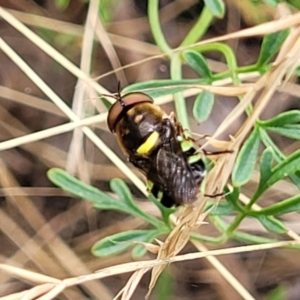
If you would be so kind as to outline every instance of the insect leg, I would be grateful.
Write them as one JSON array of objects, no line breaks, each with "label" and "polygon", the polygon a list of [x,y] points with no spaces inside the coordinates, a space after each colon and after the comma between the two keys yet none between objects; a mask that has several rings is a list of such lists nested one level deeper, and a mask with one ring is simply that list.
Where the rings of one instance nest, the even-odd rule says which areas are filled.
[{"label": "insect leg", "polygon": [[204,194],[205,197],[214,198],[225,196],[225,194],[223,191],[222,193],[218,193],[214,194],[210,195],[212,194]]},{"label": "insect leg", "polygon": [[211,152],[207,151],[204,149],[202,149],[202,151],[206,156],[219,155],[226,154],[230,154],[234,152],[233,150],[226,150]]}]

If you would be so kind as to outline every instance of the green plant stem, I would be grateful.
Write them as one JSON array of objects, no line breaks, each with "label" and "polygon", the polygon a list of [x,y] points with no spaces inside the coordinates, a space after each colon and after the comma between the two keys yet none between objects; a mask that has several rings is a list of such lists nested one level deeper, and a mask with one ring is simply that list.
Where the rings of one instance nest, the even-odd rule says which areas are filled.
[{"label": "green plant stem", "polygon": [[256,64],[251,64],[253,65],[243,66],[239,67],[237,70],[239,73],[243,73],[258,72],[261,74],[264,74],[269,68],[270,70],[270,66],[266,65],[268,66],[259,66]]},{"label": "green plant stem", "polygon": [[273,239],[271,239],[263,237],[259,237],[259,236],[246,233],[237,231],[235,229],[235,231],[231,233],[231,238],[236,240],[248,243],[254,243],[259,244],[276,242],[279,240]]},{"label": "green plant stem", "polygon": [[[237,86],[241,84],[241,82],[238,76],[238,68],[236,58],[234,53],[231,48],[227,45],[223,43],[213,43],[209,44],[203,45],[198,45],[193,48],[201,52],[211,51],[215,51],[220,52],[224,55],[229,71],[225,72],[221,74],[212,75],[213,81],[215,80],[219,80],[220,79],[220,75],[226,77],[230,76],[232,79],[233,84]],[[249,115],[252,111],[252,107],[250,104],[246,109],[246,113]],[[239,96],[239,100],[241,101],[243,97]]]},{"label": "green plant stem", "polygon": [[201,52],[213,51],[220,52],[224,55],[229,71],[229,75],[231,76],[232,80],[235,85],[239,85],[241,83],[236,71],[237,69],[237,64],[235,55],[231,48],[227,45],[222,43],[210,43],[212,44],[198,45],[193,48]]},{"label": "green plant stem", "polygon": [[[228,74],[232,79],[233,84],[237,86],[241,84],[241,82],[238,76],[238,68],[236,58],[234,53],[231,48],[227,45],[222,43],[210,43],[212,44],[202,45],[197,46],[194,48],[201,52],[210,51],[216,51],[221,52],[224,56],[229,70]],[[246,109],[246,112],[249,116],[252,111],[252,105],[249,105]],[[214,80],[218,80],[220,74],[218,74],[212,76]],[[239,100],[242,101],[243,97],[239,95]]]},{"label": "green plant stem", "polygon": [[200,16],[197,21],[193,27],[189,32],[185,38],[180,45],[180,47],[185,47],[197,42],[205,33],[207,30],[213,19],[213,15],[212,14],[206,6],[205,6],[202,11]]},{"label": "green plant stem", "polygon": [[191,233],[191,239],[194,240],[202,242],[206,242],[212,244],[220,244],[224,243],[224,237],[222,235],[217,237],[213,237],[202,235],[195,233]]},{"label": "green plant stem", "polygon": [[236,217],[235,219],[226,230],[227,236],[231,236],[235,229],[238,227],[245,217],[245,214],[243,213],[239,213]]},{"label": "green plant stem", "polygon": [[[177,117],[179,121],[184,129],[190,130],[188,116],[185,99],[184,98],[182,92],[178,92],[174,94],[174,101],[176,112]],[[176,80],[181,80],[182,78],[181,65],[180,54],[175,52],[172,56],[171,61],[171,79]]]},{"label": "green plant stem", "polygon": [[273,141],[270,137],[268,133],[267,133],[265,129],[263,129],[260,125],[259,130],[261,140],[265,146],[266,147],[271,147],[273,150],[275,155],[274,157],[275,159],[278,163],[286,159],[286,157],[280,150]]},{"label": "green plant stem", "polygon": [[160,25],[159,14],[159,5],[158,0],[149,0],[148,3],[148,15],[151,31],[157,45],[159,47],[162,52],[167,54],[173,50],[169,47],[169,46],[165,38]]}]

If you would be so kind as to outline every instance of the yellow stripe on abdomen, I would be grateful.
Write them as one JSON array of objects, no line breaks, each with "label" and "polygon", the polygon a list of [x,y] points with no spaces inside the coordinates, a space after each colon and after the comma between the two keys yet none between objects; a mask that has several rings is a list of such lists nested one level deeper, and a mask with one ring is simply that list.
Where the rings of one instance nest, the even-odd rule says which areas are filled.
[{"label": "yellow stripe on abdomen", "polygon": [[143,155],[150,153],[151,151],[157,143],[157,142],[159,138],[159,133],[157,131],[153,131],[155,132],[152,132],[144,143],[140,145],[138,149],[137,148],[137,153]]}]

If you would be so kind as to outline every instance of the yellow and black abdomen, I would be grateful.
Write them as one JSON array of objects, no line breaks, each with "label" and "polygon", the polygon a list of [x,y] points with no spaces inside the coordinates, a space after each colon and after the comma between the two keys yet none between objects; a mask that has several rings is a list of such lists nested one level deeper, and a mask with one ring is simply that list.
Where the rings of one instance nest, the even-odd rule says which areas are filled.
[{"label": "yellow and black abdomen", "polygon": [[[188,140],[179,141],[177,134],[176,128],[170,119],[162,119],[161,124],[160,131],[156,131],[159,135],[156,145],[146,157],[137,152],[130,156],[130,161],[144,173],[148,180],[149,188],[153,195],[159,199],[164,206],[169,207],[190,203],[196,200],[200,189],[200,184],[205,174],[205,167],[200,155],[193,146],[192,142]],[[152,142],[149,142],[153,133],[151,133],[143,144],[137,148],[140,149],[147,145],[152,145]]]}]

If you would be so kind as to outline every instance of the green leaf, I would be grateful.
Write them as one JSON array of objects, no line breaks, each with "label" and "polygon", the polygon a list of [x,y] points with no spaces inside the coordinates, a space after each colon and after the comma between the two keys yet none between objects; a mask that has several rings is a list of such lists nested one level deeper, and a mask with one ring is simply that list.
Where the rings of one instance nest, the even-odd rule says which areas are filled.
[{"label": "green leaf", "polygon": [[257,190],[253,196],[252,199],[258,199],[262,193],[266,191],[269,187],[273,185],[278,181],[300,170],[300,150],[298,150],[284,160],[272,169],[272,171],[270,177],[266,180],[264,182],[260,181],[259,186]]},{"label": "green leaf", "polygon": [[267,147],[262,154],[260,162],[260,182],[265,182],[268,180],[272,173],[271,169],[274,158],[274,153],[272,148],[271,147]]},{"label": "green leaf", "polygon": [[223,1],[221,0],[204,0],[205,5],[215,17],[222,18],[224,16],[225,12],[225,6]]},{"label": "green leaf", "polygon": [[238,187],[234,187],[232,191],[230,192],[228,188],[227,187],[225,191],[226,193],[225,197],[227,202],[232,203],[235,207],[239,201],[240,192],[240,188]]},{"label": "green leaf", "polygon": [[147,249],[142,244],[138,244],[134,246],[131,253],[132,257],[132,258],[136,259],[141,257],[143,256],[147,253]]},{"label": "green leaf", "polygon": [[177,210],[178,209],[174,207],[168,208],[161,204],[161,202],[156,199],[153,194],[149,194],[149,198],[159,209],[161,213],[163,221],[168,227],[168,228],[172,228],[171,224],[170,223],[170,219],[169,219],[171,214],[175,213]]},{"label": "green leaf", "polygon": [[203,55],[193,50],[188,50],[183,52],[183,56],[186,61],[191,67],[193,69],[204,78],[206,78],[210,80],[211,82],[212,75],[207,63],[206,59],[203,56]]},{"label": "green leaf", "polygon": [[106,23],[111,22],[116,11],[116,7],[117,7],[119,1],[117,0],[101,0],[100,3],[99,9],[99,13],[101,17],[101,21],[102,20]]},{"label": "green leaf", "polygon": [[256,217],[266,229],[271,232],[279,234],[283,234],[286,233],[287,230],[283,223],[271,216],[260,215]]},{"label": "green leaf", "polygon": [[174,277],[170,268],[168,268],[163,271],[159,277],[152,293],[153,297],[150,298],[157,299],[170,300],[174,299],[173,294],[174,296]]},{"label": "green leaf", "polygon": [[132,197],[131,193],[127,185],[121,179],[115,178],[110,181],[110,187],[112,191],[116,193],[119,197],[119,200],[125,203],[126,203],[126,205],[133,208],[134,210],[136,207],[136,205],[133,200]]},{"label": "green leaf", "polygon": [[286,137],[297,140],[300,140],[300,124],[293,124],[289,125],[285,125],[282,127],[267,127],[266,129],[273,132]]},{"label": "green leaf", "polygon": [[300,122],[300,111],[298,110],[291,110],[282,113],[271,119],[265,121],[259,120],[258,119],[257,124],[261,127],[265,128],[272,127],[282,127],[285,125],[293,124],[298,123]]},{"label": "green leaf", "polygon": [[[230,214],[235,211],[235,207],[230,203],[219,203],[210,213],[210,215],[221,215],[221,216]],[[209,204],[206,209],[208,209],[212,207],[213,205],[213,203],[209,203]]]},{"label": "green leaf", "polygon": [[138,217],[142,219],[143,219],[156,227],[162,227],[162,222],[150,215],[141,210],[136,204],[135,201],[133,201],[131,193],[126,184],[120,179],[114,178],[116,179],[111,180],[110,185],[112,191],[116,193],[119,197],[120,201],[125,203],[128,211],[131,215]]},{"label": "green leaf", "polygon": [[69,6],[70,2],[70,0],[55,0],[55,7],[61,11],[64,11]]},{"label": "green leaf", "polygon": [[300,10],[300,4],[299,0],[288,0],[287,2],[291,5],[292,5],[296,8]]},{"label": "green leaf", "polygon": [[272,58],[278,51],[289,33],[289,30],[283,30],[285,31],[276,32],[265,36],[263,40],[259,57],[257,61],[257,66],[262,66],[268,63]]},{"label": "green leaf", "polygon": [[113,179],[111,182],[111,189],[116,192],[120,199],[116,199],[107,195],[107,194],[91,186],[82,182],[69,174],[63,170],[56,168],[54,168],[49,170],[47,174],[49,179],[55,184],[60,187],[64,190],[80,198],[86,199],[92,203],[94,207],[105,210],[114,210],[124,212],[131,215],[142,219],[149,223],[158,228],[165,228],[165,225],[161,221],[150,215],[145,213],[140,209],[138,207],[132,199],[132,196],[127,186],[122,180],[118,179]]},{"label": "green leaf", "polygon": [[259,214],[268,215],[280,215],[292,212],[300,211],[300,195],[297,195],[282,201],[269,206],[261,209],[261,210],[255,212],[256,215],[261,215]]},{"label": "green leaf", "polygon": [[123,203],[109,196],[96,188],[82,182],[76,178],[68,174],[68,173],[61,169],[55,168],[51,168],[47,173],[48,178],[56,185],[68,192],[78,197],[91,201],[94,207],[106,210],[115,210],[124,212],[128,212],[127,206]]},{"label": "green leaf", "polygon": [[128,86],[122,90],[122,95],[126,94],[130,92],[142,92],[148,95],[153,98],[170,94],[173,94],[184,90],[196,85],[203,84],[208,84],[207,79],[196,79],[176,80],[167,79],[165,80],[153,80],[145,82],[138,83],[132,84]]},{"label": "green leaf", "polygon": [[111,108],[112,104],[104,97],[100,95],[100,100],[106,109],[109,110]]},{"label": "green leaf", "polygon": [[225,191],[225,198],[227,202],[225,203],[219,203],[217,207],[212,210],[211,214],[216,215],[227,215],[233,212],[243,212],[244,210],[244,206],[242,206],[241,202],[239,202],[240,189],[238,187],[234,187],[234,188],[231,192],[226,186]]},{"label": "green leaf", "polygon": [[254,127],[254,129],[242,147],[236,161],[232,176],[233,185],[237,187],[243,185],[250,179],[255,166],[257,156],[258,152],[260,138],[258,129]]},{"label": "green leaf", "polygon": [[[264,129],[260,128],[259,130],[260,132],[260,136],[261,140],[264,144],[267,147],[271,147],[274,153],[274,159],[279,163],[286,159],[286,157],[272,140]],[[291,180],[297,187],[300,191],[300,171],[297,171],[293,174],[289,174],[289,177]]]},{"label": "green leaf", "polygon": [[[299,77],[300,75],[300,67],[299,66],[294,70],[294,74]],[[295,0],[297,1],[299,0]]]},{"label": "green leaf", "polygon": [[267,296],[266,300],[281,300],[288,299],[288,292],[287,287],[282,284],[273,289]]},{"label": "green leaf", "polygon": [[282,113],[274,118],[266,121],[258,121],[258,123],[260,127],[265,129],[290,138],[299,140],[300,138],[300,124],[295,124],[300,122],[300,111],[298,110],[294,110]]},{"label": "green leaf", "polygon": [[279,4],[280,0],[263,0],[263,2],[270,6],[275,7]]},{"label": "green leaf", "polygon": [[123,252],[134,245],[136,241],[151,243],[154,239],[160,232],[157,230],[132,230],[124,232],[118,233],[104,238],[96,243],[92,248],[92,253],[96,256],[103,257],[112,256]]},{"label": "green leaf", "polygon": [[205,122],[211,113],[214,103],[214,94],[211,94],[213,93],[206,91],[202,91],[197,97],[194,103],[193,108],[193,115],[196,120],[200,122]]}]

